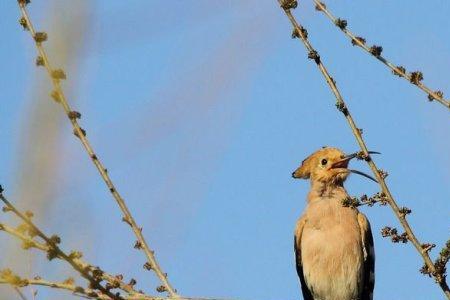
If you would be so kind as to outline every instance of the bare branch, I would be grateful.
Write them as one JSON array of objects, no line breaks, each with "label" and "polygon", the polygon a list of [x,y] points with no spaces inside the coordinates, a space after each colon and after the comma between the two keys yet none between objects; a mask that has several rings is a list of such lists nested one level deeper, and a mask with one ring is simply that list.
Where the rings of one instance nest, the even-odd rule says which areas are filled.
[{"label": "bare branch", "polygon": [[[81,253],[76,251],[72,251],[68,256],[75,264],[79,265],[81,269],[88,270],[92,272],[96,271],[97,275],[104,281],[106,281],[109,287],[116,288],[122,290],[126,292],[130,295],[142,297],[144,298],[148,296],[134,289],[134,284],[135,286],[136,282],[133,278],[128,284],[123,281],[123,275],[118,275],[114,276],[87,262],[81,259]],[[39,242],[23,232],[17,229],[2,223],[0,223],[0,231],[3,231],[15,237],[21,241],[23,249],[27,249],[34,248],[42,251],[47,253],[51,251],[49,246],[47,244]],[[64,259],[58,256],[57,258]]]},{"label": "bare branch", "polygon": [[[98,267],[93,267],[90,265],[81,261],[81,253],[74,251],[68,254],[60,249],[58,245],[61,241],[57,234],[50,237],[42,232],[31,220],[30,213],[28,212],[24,214],[17,209],[4,197],[2,188],[0,186],[0,200],[4,202],[6,206],[3,210],[12,212],[24,222],[25,230],[19,230],[11,227],[4,224],[0,224],[0,229],[16,237],[22,241],[22,247],[26,249],[30,248],[34,248],[45,251],[49,260],[56,258],[59,258],[67,262],[83,277],[89,281],[91,287],[97,290],[111,299],[122,299],[119,295],[115,294],[110,291],[113,288],[121,288],[130,293],[135,293],[134,289],[130,286],[128,286],[122,282],[116,277],[111,276],[107,274]],[[36,236],[40,237],[45,243],[36,242],[31,236]],[[106,287],[101,285],[101,280],[106,280],[108,283]],[[31,235],[27,236],[24,232],[26,230]]]},{"label": "bare branch", "polygon": [[434,91],[421,82],[423,79],[423,74],[418,71],[407,73],[405,68],[401,66],[396,66],[381,55],[382,47],[378,46],[368,46],[365,39],[359,36],[357,36],[348,29],[347,25],[347,21],[336,17],[333,15],[324,3],[317,0],[313,0],[316,4],[316,10],[323,12],[326,17],[332,22],[351,40],[352,44],[358,46],[370,54],[389,68],[390,68],[393,74],[405,79],[423,91],[428,95],[428,100],[431,101],[435,100],[449,109],[450,109],[450,100],[444,99],[442,91]]},{"label": "bare branch", "polygon": [[[96,290],[89,288],[80,286],[75,284],[74,280],[70,278],[62,282],[56,282],[45,280],[39,277],[36,277],[32,279],[25,279],[20,277],[10,270],[8,269],[0,271],[0,284],[8,284],[13,286],[16,290],[20,292],[19,288],[30,286],[43,286],[63,290],[71,291],[74,295],[79,296],[84,298],[93,299],[110,300],[111,298],[107,295],[103,294]],[[138,295],[126,296],[120,299],[129,300],[157,300],[163,298]]]},{"label": "bare branch", "polygon": [[[80,286],[75,284],[75,282],[71,277],[62,282],[58,282],[46,280],[38,276],[32,279],[22,278],[9,269],[0,270],[0,284],[6,284],[11,285],[23,298],[21,299],[26,299],[19,289],[28,286],[40,286],[69,291],[74,295],[89,299],[110,300],[110,297],[90,288]],[[130,295],[122,298],[124,300],[172,300],[176,299],[183,300],[224,300],[226,299],[206,298],[190,298],[156,297],[137,295]]]},{"label": "bare branch", "polygon": [[[384,170],[382,173],[371,158],[367,147],[362,137],[361,131],[356,125],[345,102],[338,89],[335,81],[330,75],[322,62],[318,53],[313,47],[309,41],[305,33],[306,29],[298,23],[292,14],[291,10],[283,7],[285,1],[293,1],[291,0],[278,0],[286,15],[290,21],[295,31],[305,47],[308,53],[308,57],[315,60],[318,67],[328,84],[336,99],[336,106],[344,115],[361,150],[366,158],[365,159],[372,171],[379,184],[383,194],[386,198],[386,201],[389,205],[405,231],[406,237],[414,246],[422,258],[426,266],[429,270],[431,274],[439,285],[448,299],[450,299],[450,290],[445,280],[445,274],[437,272],[435,265],[426,251],[423,251],[422,244],[418,241],[406,219],[405,214],[397,204],[392,195],[384,179]],[[313,58],[311,57],[311,53],[315,54]]]},{"label": "bare branch", "polygon": [[66,79],[66,75],[62,69],[52,69],[50,62],[42,43],[46,41],[48,37],[45,32],[36,32],[29,17],[26,7],[29,1],[23,0],[19,0],[18,2],[22,16],[20,23],[25,29],[29,31],[34,40],[39,55],[36,61],[36,65],[45,67],[53,85],[53,91],[51,94],[52,98],[62,106],[72,125],[75,134],[80,140],[91,160],[98,170],[100,175],[105,183],[111,194],[117,203],[123,214],[123,221],[127,223],[131,228],[137,239],[140,246],[136,248],[143,251],[147,258],[147,267],[155,272],[162,284],[158,289],[159,292],[167,291],[171,297],[177,297],[178,295],[167,279],[167,274],[163,272],[155,258],[154,253],[150,248],[142,233],[142,228],[138,226],[131,214],[124,200],[119,193],[109,176],[106,169],[95,153],[90,143],[86,137],[86,131],[80,127],[78,120],[81,116],[81,114],[72,110],[67,100],[64,92],[61,86],[61,80]]},{"label": "bare branch", "polygon": [[[110,300],[111,297],[91,288],[86,288],[75,284],[74,280],[70,278],[62,282],[56,282],[45,280],[39,277],[31,279],[25,279],[18,276],[11,270],[7,269],[0,271],[0,284],[9,284],[19,293],[23,295],[19,288],[27,286],[43,286],[70,291],[75,295],[90,299],[105,299]],[[110,287],[119,289],[128,293],[128,295],[122,296],[118,299],[127,300],[215,300],[226,300],[228,299],[190,297],[160,297],[150,296],[137,291],[133,287],[135,282],[126,285],[122,280],[121,275],[115,276],[109,274],[103,271],[98,274],[102,280],[108,282]],[[23,232],[23,225],[19,229],[0,223],[0,231],[4,231],[22,242],[22,247],[26,249],[34,248],[46,252],[50,251],[50,246],[46,244],[35,240],[27,234]],[[75,263],[79,265],[83,270],[101,270],[84,261],[76,255],[69,255],[69,258],[73,259]],[[14,207],[7,206],[10,211],[14,212]]]}]

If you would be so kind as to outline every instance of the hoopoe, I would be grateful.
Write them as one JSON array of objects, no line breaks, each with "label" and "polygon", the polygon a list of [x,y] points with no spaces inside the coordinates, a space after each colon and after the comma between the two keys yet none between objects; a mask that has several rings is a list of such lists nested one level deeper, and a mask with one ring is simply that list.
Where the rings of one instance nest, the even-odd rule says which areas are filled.
[{"label": "hoopoe", "polygon": [[375,279],[374,272],[375,255],[370,225],[365,215],[361,213],[355,208],[343,206],[342,202],[348,195],[342,184],[351,172],[367,177],[375,181],[372,177],[359,171],[348,169],[348,162],[358,154],[346,155],[338,148],[324,147],[311,155],[302,162],[301,166],[292,173],[293,178],[311,179],[311,187],[307,199],[307,206],[303,214],[297,222],[295,230],[294,245],[297,271],[300,281],[304,300],[372,300]]}]

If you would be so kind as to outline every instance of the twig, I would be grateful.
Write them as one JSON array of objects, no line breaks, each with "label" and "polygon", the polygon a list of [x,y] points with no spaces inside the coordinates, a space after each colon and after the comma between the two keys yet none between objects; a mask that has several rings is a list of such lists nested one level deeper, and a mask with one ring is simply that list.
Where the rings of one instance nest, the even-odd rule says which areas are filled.
[{"label": "twig", "polygon": [[[100,294],[96,291],[92,289],[76,285],[73,279],[69,279],[62,282],[56,282],[43,279],[38,276],[32,279],[22,278],[7,268],[6,270],[0,271],[0,284],[9,284],[21,295],[22,299],[26,299],[20,291],[19,288],[30,286],[42,286],[69,291],[73,293],[74,295],[89,299],[109,300],[110,299],[107,295]],[[198,300],[224,300],[226,299],[208,298],[189,298],[181,297],[183,298],[163,297],[156,297],[136,295],[131,295],[123,297],[124,300]]]},{"label": "twig", "polygon": [[[2,192],[4,192],[0,186],[0,200],[4,202],[8,210],[13,212],[16,215],[28,226],[28,230],[45,241],[45,245],[42,244],[35,241],[28,241],[29,243],[24,247],[33,247],[47,252],[47,257],[51,259],[58,257],[67,262],[83,277],[89,281],[92,288],[98,289],[102,293],[109,297],[109,299],[122,299],[121,297],[111,292],[111,291],[100,284],[101,274],[104,271],[98,272],[97,269],[85,268],[88,266],[80,264],[75,258],[79,256],[79,254],[71,252],[73,253],[68,254],[61,250],[57,245],[60,241],[59,237],[55,235],[49,237],[45,234],[31,221],[29,217],[17,210],[5,197]],[[0,229],[1,229],[17,237],[22,240],[26,236],[15,230],[2,224]]]},{"label": "twig", "polygon": [[[95,269],[96,275],[100,276],[102,280],[106,281],[110,286],[120,289],[126,292],[130,295],[142,297],[148,297],[148,296],[134,289],[133,287],[136,282],[133,278],[128,285],[121,279],[122,275],[114,276],[97,267],[95,267],[91,264],[81,259],[81,254],[73,251],[71,256],[69,253],[69,257],[82,269],[86,270],[90,270],[92,273]],[[33,248],[40,250],[47,253],[52,250],[47,244],[39,242],[35,240],[20,230],[17,229],[2,223],[0,223],[0,231],[3,231],[19,239],[22,243],[22,248],[26,249]]]},{"label": "twig", "polygon": [[[3,270],[0,274],[0,284],[10,284],[16,291],[20,292],[19,287],[30,286],[44,286],[71,291],[76,295],[90,299],[105,299],[110,300],[110,297],[99,293],[92,289],[75,285],[73,280],[69,279],[62,282],[55,282],[44,280],[40,277],[36,277],[32,279],[24,279],[19,277],[9,270]],[[117,288],[129,292],[129,294],[120,298],[124,300],[232,300],[230,299],[191,297],[158,297],[146,295],[136,291],[130,285],[126,285],[115,276],[102,272],[101,278],[112,285],[116,285],[118,281],[121,282],[121,286]],[[37,241],[25,234],[20,230],[2,223],[0,223],[0,231],[3,231],[15,237],[21,241],[23,248],[35,248],[45,252],[49,252],[50,248],[47,244]],[[73,259],[84,269],[94,269],[96,268],[80,259]],[[5,277],[5,272],[10,275]]]},{"label": "twig", "polygon": [[108,300],[111,299],[107,296],[99,294],[95,291],[89,288],[85,288],[80,286],[76,286],[72,281],[68,280],[64,282],[53,282],[42,279],[38,277],[31,279],[24,279],[18,276],[10,270],[8,269],[0,271],[0,284],[8,284],[14,287],[14,289],[23,295],[18,288],[29,286],[45,286],[53,288],[71,291],[74,294],[85,298],[92,299],[101,299]]},{"label": "twig", "polygon": [[153,270],[163,285],[157,288],[158,293],[166,291],[172,297],[178,297],[176,290],[172,287],[167,278],[167,274],[163,272],[155,258],[154,253],[150,248],[145,239],[142,233],[142,228],[138,226],[131,214],[124,200],[121,196],[107,173],[107,169],[103,165],[95,153],[86,136],[86,131],[79,126],[77,119],[81,117],[80,113],[73,111],[69,105],[61,85],[60,81],[66,77],[65,73],[60,69],[53,69],[50,64],[48,57],[42,45],[47,38],[47,34],[43,32],[36,32],[29,17],[26,7],[30,0],[18,0],[19,5],[22,15],[20,22],[23,27],[30,32],[35,42],[36,47],[39,53],[36,63],[45,67],[53,85],[54,90],[52,94],[53,99],[61,104],[72,125],[74,130],[74,134],[78,137],[109,190],[124,215],[122,220],[130,226],[137,239],[135,248],[140,249],[144,252],[147,258],[147,263],[143,266],[147,269]]},{"label": "twig", "polygon": [[[69,279],[63,282],[56,282],[45,280],[39,277],[36,277],[32,279],[25,279],[18,276],[10,270],[8,269],[0,272],[0,284],[9,284],[13,286],[16,290],[19,290],[19,287],[32,286],[44,286],[53,288],[57,289],[66,290],[71,292],[75,295],[90,299],[110,300],[111,298],[105,294],[101,294],[97,291],[93,289],[80,286],[76,285],[72,279]],[[126,296],[121,299],[128,300],[157,300],[162,298],[155,297],[151,297],[136,295],[131,296]]]},{"label": "twig", "polygon": [[337,18],[331,13],[324,3],[317,0],[313,0],[316,4],[316,10],[324,12],[324,15],[344,33],[348,37],[349,37],[353,45],[357,45],[389,68],[390,68],[393,74],[403,78],[423,91],[428,95],[428,100],[432,101],[435,100],[449,109],[450,109],[450,100],[444,99],[442,91],[433,91],[420,81],[423,79],[423,74],[418,71],[408,74],[404,67],[395,65],[381,55],[382,48],[378,46],[374,46],[370,47],[365,43],[365,39],[352,33],[347,27],[347,21],[343,19]]},{"label": "twig", "polygon": [[378,168],[368,153],[368,149],[362,137],[361,132],[355,123],[336,85],[335,81],[329,74],[322,62],[318,53],[313,47],[307,38],[307,32],[305,28],[299,24],[291,13],[291,9],[296,7],[295,0],[277,0],[294,28],[293,36],[299,37],[308,52],[308,57],[314,60],[324,77],[336,99],[336,106],[344,115],[361,150],[366,158],[365,159],[377,180],[385,197],[387,202],[400,222],[406,233],[408,239],[414,246],[421,256],[426,266],[445,294],[448,299],[450,299],[450,290],[445,280],[445,275],[441,273],[436,272],[436,268],[427,252],[423,252],[422,244],[418,241],[406,219],[406,214],[402,212],[391,194],[389,189],[384,179],[386,173]]}]

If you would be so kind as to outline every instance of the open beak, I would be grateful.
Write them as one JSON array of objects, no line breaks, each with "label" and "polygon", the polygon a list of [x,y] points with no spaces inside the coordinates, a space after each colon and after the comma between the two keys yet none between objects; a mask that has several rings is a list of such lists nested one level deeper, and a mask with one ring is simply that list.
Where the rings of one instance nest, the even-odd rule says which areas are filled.
[{"label": "open beak", "polygon": [[[356,152],[346,156],[341,160],[332,164],[331,166],[332,170],[334,168],[344,168],[348,170],[349,172],[357,174],[365,177],[373,181],[378,183],[378,181],[376,179],[369,175],[357,170],[349,169],[347,168],[350,160],[357,157],[358,156],[358,152]],[[367,153],[372,154],[381,154],[381,153],[374,151],[370,151]]]}]

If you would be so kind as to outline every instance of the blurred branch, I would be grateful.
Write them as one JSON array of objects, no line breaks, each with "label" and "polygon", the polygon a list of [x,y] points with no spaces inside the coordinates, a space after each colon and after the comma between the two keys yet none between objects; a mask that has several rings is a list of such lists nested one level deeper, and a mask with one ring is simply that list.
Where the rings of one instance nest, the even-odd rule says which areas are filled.
[{"label": "blurred branch", "polygon": [[[102,295],[108,299],[124,299],[120,294],[110,292],[113,289],[119,289],[128,293],[130,297],[134,297],[140,299],[154,299],[154,297],[149,296],[137,291],[132,287],[137,283],[133,278],[128,285],[122,281],[123,275],[114,276],[107,273],[98,267],[95,267],[81,260],[82,254],[77,251],[73,251],[68,254],[62,251],[57,244],[61,242],[60,236],[54,235],[50,237],[46,235],[31,221],[32,213],[30,212],[22,213],[11,203],[4,197],[2,188],[0,186],[0,200],[4,202],[6,206],[2,209],[5,212],[11,211],[24,222],[18,228],[14,228],[5,224],[0,224],[0,231],[3,231],[19,239],[22,243],[22,248],[27,249],[33,248],[38,249],[47,253],[47,258],[50,260],[58,258],[67,262],[83,277],[88,280],[92,289],[98,290],[97,294]],[[35,237],[41,238],[44,242],[35,241]],[[105,286],[100,285],[102,280],[107,282]]]},{"label": "blurred branch", "polygon": [[[85,270],[89,270],[96,273],[96,276],[98,276],[103,280],[107,282],[108,286],[120,289],[126,292],[131,295],[136,296],[143,297],[143,299],[148,296],[144,295],[133,288],[136,283],[135,279],[131,279],[130,283],[126,284],[123,280],[123,275],[118,275],[114,276],[109,274],[97,267],[94,267],[93,265],[86,262],[81,259],[82,253],[73,250],[69,256],[81,269]],[[26,233],[28,228],[24,226],[19,226],[19,228],[14,228],[5,224],[0,223],[0,231],[3,231],[15,237],[22,242],[22,248],[26,250],[32,248],[40,250],[47,253],[51,253],[51,248],[47,244],[37,241],[32,237]],[[58,256],[57,258],[64,259]]]},{"label": "blurred branch", "polygon": [[172,297],[177,297],[178,295],[167,279],[167,274],[163,272],[155,258],[154,253],[150,248],[145,239],[142,233],[142,228],[137,225],[124,200],[119,193],[109,176],[106,169],[95,153],[86,136],[86,131],[81,128],[77,120],[81,117],[80,113],[72,110],[67,100],[64,92],[61,86],[61,80],[66,79],[66,75],[62,69],[53,69],[50,64],[49,59],[42,44],[47,40],[47,34],[44,32],[36,32],[29,17],[26,7],[30,0],[18,0],[18,2],[22,16],[20,23],[25,29],[29,31],[34,40],[39,55],[36,61],[36,65],[45,67],[53,85],[54,90],[51,94],[52,98],[62,106],[74,129],[74,134],[78,137],[106,185],[124,215],[122,220],[130,226],[137,239],[134,247],[143,251],[147,258],[144,268],[149,270],[153,270],[161,282],[163,284],[157,288],[158,293],[166,291]]},{"label": "blurred branch", "polygon": [[[62,282],[51,281],[43,279],[38,276],[32,279],[22,278],[9,269],[0,270],[0,284],[9,284],[15,289],[22,299],[27,299],[19,289],[28,286],[43,286],[68,291],[77,296],[84,298],[91,299],[109,300],[111,299],[108,295],[101,294],[97,291],[92,289],[76,285],[73,279],[70,278]],[[124,300],[172,300],[176,299],[183,300],[219,300],[221,299],[207,298],[183,298],[161,297],[156,297],[137,295],[131,295],[120,298]]]},{"label": "blurred branch", "polygon": [[293,26],[293,32],[292,36],[300,39],[308,52],[308,58],[314,60],[329,86],[336,99],[336,106],[339,111],[343,113],[362,152],[362,155],[372,171],[380,186],[384,200],[388,203],[392,210],[404,229],[407,240],[411,242],[421,256],[429,273],[439,285],[448,299],[450,299],[450,290],[446,282],[446,277],[443,271],[438,270],[430,258],[428,251],[424,251],[423,244],[418,241],[406,219],[407,214],[404,209],[399,207],[390,192],[385,180],[387,173],[378,168],[369,155],[368,149],[362,136],[361,131],[356,125],[338,89],[335,81],[330,75],[321,60],[319,53],[313,47],[309,41],[307,30],[297,22],[291,12],[297,5],[297,1],[293,0],[278,0],[279,3]]},{"label": "blurred branch", "polygon": [[32,279],[25,279],[20,277],[10,270],[6,269],[1,271],[0,272],[0,284],[8,284],[14,287],[15,290],[23,296],[19,288],[22,288],[28,286],[45,286],[57,289],[67,290],[72,292],[73,294],[84,298],[93,299],[102,299],[107,300],[112,299],[105,295],[100,294],[94,290],[89,288],[85,288],[80,286],[75,285],[72,279],[69,279],[63,282],[53,282],[45,280],[39,277],[36,277]]},{"label": "blurred branch", "polygon": [[[30,286],[43,286],[63,290],[71,291],[74,295],[89,299],[93,299],[110,300],[110,297],[97,291],[93,289],[80,286],[76,285],[73,279],[70,278],[62,282],[57,282],[45,280],[39,277],[36,277],[32,279],[21,278],[9,269],[4,270],[0,271],[0,284],[8,284],[12,286],[19,292],[20,292],[19,288]],[[169,300],[170,298],[153,297],[142,295],[128,295],[119,299],[128,300],[161,300],[165,299]]]},{"label": "blurred branch", "polygon": [[[21,219],[24,223],[15,228],[0,222],[0,231],[4,231],[22,242],[22,248],[26,250],[32,248],[46,252],[49,260],[56,258],[64,260],[68,263],[85,278],[89,280],[89,288],[76,285],[74,279],[69,278],[61,282],[55,282],[42,279],[38,276],[32,279],[21,278],[9,269],[0,270],[0,284],[10,284],[20,295],[24,294],[18,289],[27,286],[43,286],[70,291],[75,295],[89,299],[114,300],[222,300],[227,299],[190,297],[160,297],[150,296],[134,289],[136,282],[133,278],[128,285],[122,281],[123,275],[113,276],[96,267],[82,260],[80,252],[73,251],[68,255],[63,252],[56,244],[60,242],[60,238],[56,236],[48,237],[30,220],[32,216],[31,212],[22,213],[6,199],[0,185],[0,200],[4,202],[6,206],[1,209],[5,212],[12,212]],[[122,290],[128,293],[127,295],[120,295],[120,293],[112,293],[112,289],[117,289]],[[35,237],[39,237],[46,242],[40,242],[35,240]],[[101,286],[101,281],[106,281],[105,287]]]},{"label": "blurred branch", "polygon": [[401,66],[396,66],[381,55],[383,48],[375,45],[370,47],[366,44],[366,41],[363,37],[357,36],[347,29],[347,20],[336,18],[329,10],[324,3],[317,0],[313,0],[316,4],[316,10],[324,12],[324,15],[344,33],[351,40],[352,44],[358,46],[388,67],[390,68],[393,74],[405,79],[423,91],[428,95],[428,100],[431,101],[435,100],[449,109],[450,109],[450,100],[444,99],[442,91],[433,91],[420,81],[423,80],[423,74],[419,71],[412,72],[408,74],[405,68]]}]

